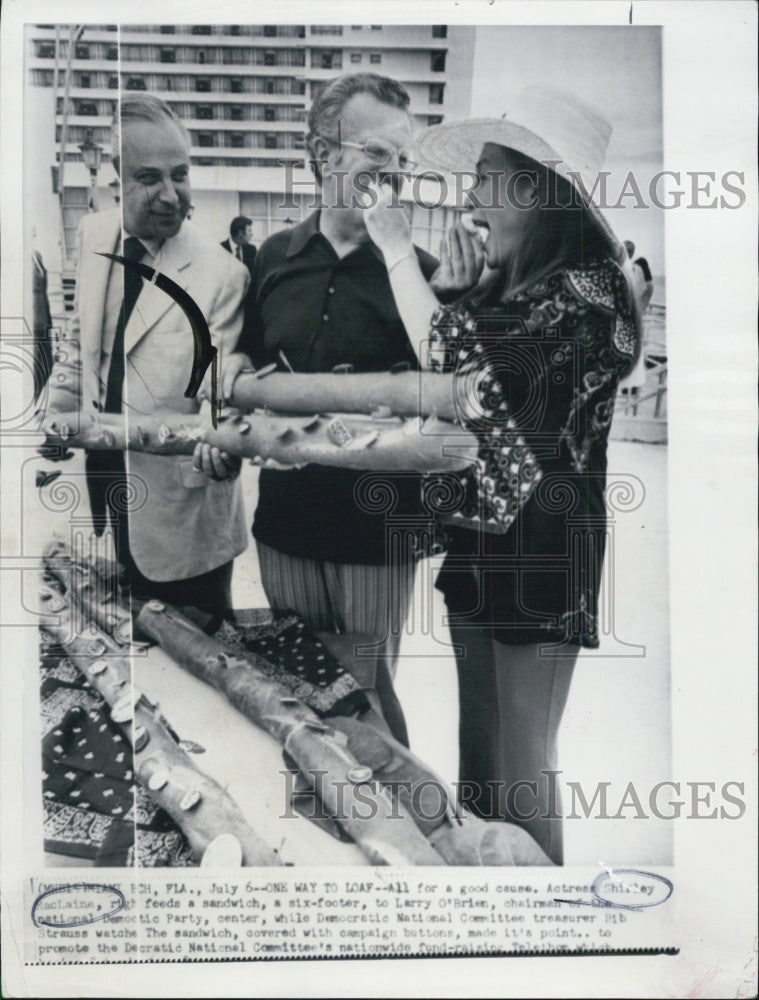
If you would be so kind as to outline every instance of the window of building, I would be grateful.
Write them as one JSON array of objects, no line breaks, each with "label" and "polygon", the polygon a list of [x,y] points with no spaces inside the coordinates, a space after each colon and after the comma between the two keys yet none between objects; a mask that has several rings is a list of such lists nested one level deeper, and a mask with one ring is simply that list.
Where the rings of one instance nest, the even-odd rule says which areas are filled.
[{"label": "window of building", "polygon": [[276,119],[276,109],[273,107],[265,107],[264,112],[264,120],[268,122],[274,122]]},{"label": "window of building", "polygon": [[198,135],[198,143],[200,147],[207,148],[216,146],[214,133],[210,132],[200,132]]},{"label": "window of building", "polygon": [[431,84],[429,87],[429,104],[442,104],[444,100],[444,85],[440,84]]},{"label": "window of building", "polygon": [[343,31],[342,26],[338,25],[312,25],[310,29],[312,35],[342,35]]},{"label": "window of building", "polygon": [[277,27],[273,25],[264,25],[264,29],[263,31],[264,37],[277,37]]},{"label": "window of building", "polygon": [[275,85],[274,80],[268,78],[265,82],[265,93],[272,96],[275,92]]},{"label": "window of building", "polygon": [[239,132],[235,132],[230,134],[230,146],[233,148],[244,148],[244,134]]},{"label": "window of building", "polygon": [[265,149],[278,149],[277,137],[278,138],[276,133],[265,133]]},{"label": "window of building", "polygon": [[175,34],[175,25],[160,25],[160,34]]},{"label": "window of building", "polygon": [[37,47],[37,56],[43,58],[55,58],[55,43],[40,43]]},{"label": "window of building", "polygon": [[85,44],[77,44],[75,47],[75,55],[76,59],[84,60],[88,60],[90,57],[90,53],[89,46]]},{"label": "window of building", "polygon": [[115,90],[119,89],[119,78],[117,74],[113,74],[108,76],[108,89]]},{"label": "window of building", "polygon": [[446,51],[434,51],[431,53],[430,66],[432,72],[444,72],[446,63]]},{"label": "window of building", "polygon": [[125,89],[132,91],[141,91],[147,89],[145,80],[140,77],[131,76],[127,78]]},{"label": "window of building", "polygon": [[197,60],[198,64],[206,64],[206,54],[205,50],[197,50]]},{"label": "window of building", "polygon": [[351,26],[352,30],[360,30],[364,27],[361,25],[353,25]]},{"label": "window of building", "polygon": [[371,30],[375,31],[379,30],[382,30],[382,26],[380,25],[371,25]]},{"label": "window of building", "polygon": [[305,80],[300,79],[293,82],[291,88],[291,93],[298,95],[305,95],[306,89]]},{"label": "window of building", "polygon": [[199,35],[211,35],[212,30],[210,25],[194,25],[192,28],[192,34]]},{"label": "window of building", "polygon": [[160,50],[160,61],[163,63],[176,63],[176,50],[173,48],[162,47]]},{"label": "window of building", "polygon": [[362,62],[362,53],[351,53],[350,58],[351,63],[357,64]]},{"label": "window of building", "polygon": [[264,55],[264,66],[276,66],[276,54],[274,50],[265,50]]},{"label": "window of building", "polygon": [[78,101],[76,104],[76,114],[82,116],[97,116],[98,112],[96,103],[92,101]]},{"label": "window of building", "polygon": [[333,69],[333,58],[332,53],[326,52],[321,54],[320,62],[321,68],[326,69]]},{"label": "window of building", "polygon": [[431,115],[427,116],[427,125],[432,126],[437,125],[443,122],[443,115]]},{"label": "window of building", "polygon": [[119,50],[118,45],[108,45],[106,52],[106,59],[112,61],[118,60],[119,54]]},{"label": "window of building", "polygon": [[213,113],[213,106],[206,104],[198,104],[196,112],[196,117],[199,119],[208,120],[212,120],[214,116]]},{"label": "window of building", "polygon": [[240,25],[230,25],[229,28],[229,34],[232,36],[240,36]]},{"label": "window of building", "polygon": [[241,78],[231,78],[230,83],[230,91],[233,93],[243,93],[243,82]]},{"label": "window of building", "polygon": [[89,89],[91,86],[91,75],[89,74],[81,73],[79,80],[79,86],[84,89]]},{"label": "window of building", "polygon": [[195,83],[195,88],[196,92],[211,92],[211,82],[210,78],[204,77],[197,77]]},{"label": "window of building", "polygon": [[447,38],[447,25],[432,25],[432,38]]},{"label": "window of building", "polygon": [[243,120],[243,107],[239,105],[234,105],[229,108],[229,115],[230,119],[235,121],[239,121]]},{"label": "window of building", "polygon": [[370,64],[377,64],[381,63],[381,54],[377,53],[370,53]]}]

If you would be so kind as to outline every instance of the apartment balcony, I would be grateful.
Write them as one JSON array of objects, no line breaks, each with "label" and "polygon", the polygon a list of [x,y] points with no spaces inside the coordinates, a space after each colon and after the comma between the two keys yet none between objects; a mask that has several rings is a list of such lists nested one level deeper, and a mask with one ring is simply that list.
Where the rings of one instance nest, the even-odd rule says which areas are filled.
[{"label": "apartment balcony", "polygon": [[193,145],[190,150],[191,158],[223,158],[233,161],[237,159],[261,159],[270,160],[272,166],[277,166],[277,160],[305,160],[306,151],[297,149],[269,149],[262,147],[250,147],[236,148],[220,146],[202,146]]},{"label": "apartment balcony", "polygon": [[[264,49],[301,48],[315,44],[308,37],[290,36],[272,37],[266,36],[198,35],[187,32],[177,32],[173,34],[166,34],[143,32],[122,31],[118,41],[122,47],[140,44],[145,44],[165,47],[178,46],[195,46],[199,48],[249,48],[259,50]],[[88,40],[89,36],[86,30],[82,41]]]},{"label": "apartment balcony", "polygon": [[[176,74],[188,75],[194,77],[227,77],[252,76],[273,77],[277,76],[302,77],[308,73],[306,66],[300,64],[284,65],[214,63],[164,63],[157,61],[122,62],[120,66],[122,77],[145,75],[146,74],[169,76]],[[103,65],[112,67],[114,63],[106,63]],[[94,70],[98,64],[90,64]]]},{"label": "apartment balcony", "polygon": [[306,98],[304,94],[268,94],[261,92],[233,93],[229,91],[212,91],[208,92],[164,90],[157,89],[153,92],[161,95],[168,103],[175,104],[181,101],[219,106],[238,105],[263,105],[292,106],[304,108],[306,103]]},{"label": "apartment balcony", "polygon": [[[219,47],[278,48],[296,48],[312,44],[310,37],[307,29],[304,37],[296,34],[284,36],[213,34],[209,35],[194,34],[190,29],[166,34],[160,32],[158,24],[154,31],[142,30],[131,30],[127,24],[120,31],[98,29],[86,26],[79,44],[95,43],[118,44],[125,46],[143,44],[165,46],[180,45],[189,45],[208,48]],[[54,42],[55,38],[55,28],[39,28],[35,26],[30,33],[32,41]],[[59,35],[62,49],[68,41],[69,34],[67,25],[61,25]]]},{"label": "apartment balcony", "polygon": [[287,132],[302,136],[305,129],[305,121],[267,121],[263,119],[251,119],[243,120],[183,118],[183,124],[188,130],[210,132],[221,131],[253,133],[268,133]]}]

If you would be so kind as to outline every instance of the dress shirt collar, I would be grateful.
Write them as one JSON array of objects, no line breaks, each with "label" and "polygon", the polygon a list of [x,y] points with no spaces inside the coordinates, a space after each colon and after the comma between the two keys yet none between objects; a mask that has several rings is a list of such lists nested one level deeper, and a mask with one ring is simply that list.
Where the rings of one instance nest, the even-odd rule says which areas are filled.
[{"label": "dress shirt collar", "polygon": [[[314,237],[321,235],[320,224],[321,209],[317,209],[302,222],[292,228],[290,243],[285,256],[290,259],[300,254]],[[364,245],[368,246],[379,260],[384,263],[383,254],[372,240],[366,244],[359,244],[355,249],[359,249]],[[321,237],[328,243],[326,237]]]},{"label": "dress shirt collar", "polygon": [[[146,251],[154,261],[158,259],[164,241],[138,238]],[[121,242],[122,248],[126,238],[132,235],[123,229]]]}]

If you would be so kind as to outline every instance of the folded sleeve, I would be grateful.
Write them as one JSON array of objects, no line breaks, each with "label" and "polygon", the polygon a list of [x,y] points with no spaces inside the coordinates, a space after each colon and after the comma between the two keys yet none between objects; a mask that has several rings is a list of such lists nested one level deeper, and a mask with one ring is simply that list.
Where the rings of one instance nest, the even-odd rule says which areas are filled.
[{"label": "folded sleeve", "polygon": [[433,371],[453,373],[456,377],[458,422],[478,438],[477,462],[458,476],[464,500],[453,520],[474,521],[496,532],[505,532],[533,493],[543,473],[539,463],[511,412],[508,398],[494,365],[490,362],[478,337],[478,322],[464,309],[454,306],[441,306],[432,317],[430,332],[428,364]]}]

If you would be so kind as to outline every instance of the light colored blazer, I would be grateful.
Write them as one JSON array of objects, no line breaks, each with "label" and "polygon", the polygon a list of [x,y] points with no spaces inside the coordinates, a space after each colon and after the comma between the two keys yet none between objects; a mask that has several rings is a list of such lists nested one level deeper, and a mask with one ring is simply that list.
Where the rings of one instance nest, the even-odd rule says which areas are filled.
[{"label": "light colored blazer", "polygon": [[[248,536],[240,487],[237,478],[215,483],[193,469],[191,456],[158,456],[128,451],[126,458],[128,475],[135,478],[129,509],[130,551],[139,570],[153,581],[182,580],[205,573],[233,559],[246,548]],[[138,423],[141,414],[200,412],[200,402],[183,396],[191,374],[194,345],[192,331],[184,312],[166,293],[145,280],[125,331],[126,370],[123,397],[125,418]],[[102,331],[111,261],[96,252],[118,252],[121,222],[119,210],[88,214],[80,227],[76,311],[71,323],[69,338],[53,371],[48,390],[48,413],[81,409],[85,418],[105,402],[106,386],[100,376]],[[163,243],[156,267],[188,292],[203,312],[220,357],[235,349],[243,321],[243,300],[250,280],[247,268],[187,221],[176,236]]]}]

